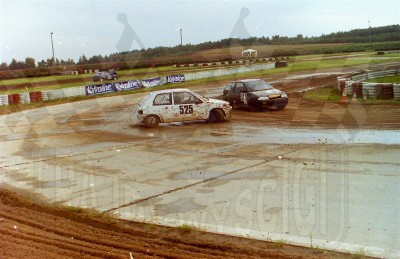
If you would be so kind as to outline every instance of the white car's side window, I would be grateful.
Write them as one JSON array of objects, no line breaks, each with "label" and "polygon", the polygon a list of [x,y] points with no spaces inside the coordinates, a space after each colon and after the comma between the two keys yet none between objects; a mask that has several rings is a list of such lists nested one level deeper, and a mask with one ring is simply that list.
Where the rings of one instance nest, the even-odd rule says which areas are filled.
[{"label": "white car's side window", "polygon": [[200,101],[200,99],[192,94],[187,92],[176,92],[178,93],[174,93],[174,103],[177,104],[190,104],[199,103]]},{"label": "white car's side window", "polygon": [[170,93],[165,93],[163,94],[158,94],[155,98],[153,102],[153,105],[170,105],[172,104],[171,95]]}]

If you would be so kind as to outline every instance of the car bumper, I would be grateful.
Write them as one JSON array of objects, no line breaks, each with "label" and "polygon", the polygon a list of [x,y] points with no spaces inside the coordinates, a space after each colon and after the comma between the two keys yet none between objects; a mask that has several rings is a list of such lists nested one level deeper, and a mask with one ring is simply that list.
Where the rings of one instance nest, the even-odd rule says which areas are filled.
[{"label": "car bumper", "polygon": [[138,122],[138,123],[142,124],[144,121],[145,115],[141,114],[138,113],[138,110],[135,110],[133,116]]},{"label": "car bumper", "polygon": [[225,119],[228,120],[231,118],[232,114],[231,115],[232,108],[223,108],[223,110],[225,114]]},{"label": "car bumper", "polygon": [[288,103],[288,98],[274,98],[276,99],[263,100],[261,101],[257,100],[253,102],[253,105],[265,107],[278,106],[286,106]]}]

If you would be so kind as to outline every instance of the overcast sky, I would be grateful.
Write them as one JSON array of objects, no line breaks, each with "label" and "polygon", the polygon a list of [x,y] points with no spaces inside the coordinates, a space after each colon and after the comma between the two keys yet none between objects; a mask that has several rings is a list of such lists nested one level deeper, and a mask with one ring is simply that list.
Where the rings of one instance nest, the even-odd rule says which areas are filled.
[{"label": "overcast sky", "polygon": [[305,36],[318,36],[335,32],[363,28],[368,28],[368,20],[372,27],[400,24],[400,0],[275,0],[253,1],[227,0],[223,1],[199,0],[149,0],[145,1],[125,0],[0,0],[0,62],[10,63],[12,59],[23,60],[27,57],[33,57],[37,62],[52,57],[51,31],[53,35],[55,57],[64,60],[70,58],[76,61],[83,53],[88,57],[99,54],[104,55],[128,50],[161,46],[175,46],[180,44],[180,29],[182,29],[183,44],[195,44],[232,37],[246,38],[250,36],[267,37],[278,35],[291,37],[301,33]]}]

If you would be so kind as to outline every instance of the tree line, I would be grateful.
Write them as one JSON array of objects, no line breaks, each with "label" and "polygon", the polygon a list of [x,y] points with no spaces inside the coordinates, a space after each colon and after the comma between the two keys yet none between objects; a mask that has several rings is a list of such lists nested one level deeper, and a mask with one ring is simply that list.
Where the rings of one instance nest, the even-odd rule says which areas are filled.
[{"label": "tree line", "polygon": [[[276,35],[269,37],[252,37],[245,39],[228,38],[213,42],[210,41],[193,45],[192,44],[180,45],[172,47],[159,47],[109,54],[111,55],[95,55],[89,58],[84,55],[80,56],[77,62],[72,59],[65,60],[53,59],[42,60],[36,63],[34,58],[28,57],[23,61],[12,60],[10,64],[4,63],[0,64],[0,71],[10,70],[33,69],[45,71],[47,68],[77,66],[84,66],[88,68],[92,67],[91,65],[107,63],[116,64],[122,68],[130,62],[136,62],[136,65],[142,64],[151,65],[152,59],[161,60],[159,58],[175,56],[180,54],[197,52],[198,51],[236,46],[278,45],[303,44],[345,43],[367,43],[396,41],[400,41],[400,25],[391,25],[386,26],[362,29],[357,29],[345,32],[337,32],[315,37],[304,37],[301,33],[295,37],[291,37]],[[297,53],[286,53],[286,55],[294,55]],[[150,60],[147,62],[139,62],[137,61]]]}]

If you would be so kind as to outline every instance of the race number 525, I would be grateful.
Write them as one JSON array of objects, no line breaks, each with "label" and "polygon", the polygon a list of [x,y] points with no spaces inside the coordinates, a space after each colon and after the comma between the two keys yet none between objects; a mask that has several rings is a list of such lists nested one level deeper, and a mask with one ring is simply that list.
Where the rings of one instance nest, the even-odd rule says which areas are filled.
[{"label": "race number 525", "polygon": [[179,106],[179,108],[180,114],[193,114],[193,105],[183,105]]}]

